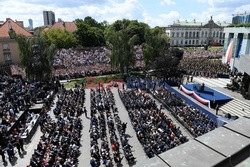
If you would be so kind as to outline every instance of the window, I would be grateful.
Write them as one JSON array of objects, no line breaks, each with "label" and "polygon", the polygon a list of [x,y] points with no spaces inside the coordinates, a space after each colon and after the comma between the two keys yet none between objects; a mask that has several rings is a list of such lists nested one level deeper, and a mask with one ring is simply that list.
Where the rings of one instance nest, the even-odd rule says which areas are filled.
[{"label": "window", "polygon": [[181,32],[181,37],[184,37],[184,32]]},{"label": "window", "polygon": [[189,44],[191,45],[191,40],[189,40]]},{"label": "window", "polygon": [[195,44],[195,40],[193,40],[192,44]]},{"label": "window", "polygon": [[220,32],[220,38],[222,38],[222,32]]},{"label": "window", "polygon": [[186,46],[188,43],[188,41],[186,39],[185,42]]},{"label": "window", "polygon": [[218,39],[219,35],[219,32],[217,31],[216,36]]},{"label": "window", "polygon": [[177,32],[176,35],[177,39],[179,36],[179,32]]},{"label": "window", "polygon": [[11,60],[11,56],[10,53],[4,53],[4,57],[5,61],[10,61]]},{"label": "window", "polygon": [[205,37],[207,37],[207,30],[205,33]]},{"label": "window", "polygon": [[188,38],[188,32],[186,32],[185,35],[186,38]]},{"label": "window", "polygon": [[174,37],[175,33],[173,31],[172,33],[172,37]]},{"label": "window", "polygon": [[204,33],[202,30],[201,37],[203,37]]},{"label": "window", "polygon": [[195,32],[193,32],[193,37],[195,37]]},{"label": "window", "polygon": [[193,37],[192,36],[192,32],[189,32],[189,38]]},{"label": "window", "polygon": [[9,45],[7,43],[3,43],[5,44],[2,44],[3,50],[8,50],[9,49]]},{"label": "window", "polygon": [[182,39],[180,42],[181,46],[183,43]]},{"label": "window", "polygon": [[199,36],[199,32],[197,32],[196,35],[197,39]]},{"label": "window", "polygon": [[198,45],[198,40],[196,40],[196,45]]}]

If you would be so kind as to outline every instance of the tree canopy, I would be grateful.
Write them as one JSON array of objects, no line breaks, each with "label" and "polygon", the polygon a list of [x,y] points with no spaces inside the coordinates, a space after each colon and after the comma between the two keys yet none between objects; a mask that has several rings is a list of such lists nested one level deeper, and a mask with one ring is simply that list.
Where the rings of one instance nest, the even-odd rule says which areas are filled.
[{"label": "tree canopy", "polygon": [[121,30],[125,31],[125,33],[127,33],[129,38],[132,38],[135,34],[137,37],[137,41],[136,39],[135,44],[141,44],[146,41],[145,40],[144,36],[146,31],[149,30],[149,26],[147,24],[139,22],[136,20],[130,20],[124,19],[122,20],[118,20],[116,21],[112,24],[107,27],[106,28],[104,32],[106,41],[109,43],[110,43],[112,34],[113,33],[117,32]]},{"label": "tree canopy", "polygon": [[77,40],[73,34],[73,33],[66,31],[68,30],[54,29],[50,29],[46,31],[43,31],[42,36],[46,39],[49,44],[53,44],[56,45],[57,48],[68,48],[75,47],[77,44]]},{"label": "tree canopy", "polygon": [[158,75],[166,76],[172,73],[173,74],[177,71],[177,67],[181,59],[182,59],[183,51],[180,50],[176,48],[171,48],[169,42],[169,37],[164,33],[163,29],[159,27],[156,27],[146,32],[145,37],[145,42],[143,45],[143,50],[144,60],[146,65],[146,69],[154,69]]},{"label": "tree canopy", "polygon": [[40,80],[48,78],[50,78],[52,73],[53,65],[53,57],[55,53],[56,48],[54,44],[49,45],[45,39],[41,37],[29,38],[25,36],[21,35],[17,35],[16,34],[15,39],[18,43],[20,52],[21,65],[25,70],[27,77],[31,79],[36,79]]},{"label": "tree canopy", "polygon": [[89,16],[84,19],[85,20],[79,19],[76,20],[77,26],[77,30],[75,33],[76,37],[81,45],[84,47],[88,47],[103,46],[105,45],[104,31],[105,27],[105,23],[99,23],[95,20]]}]

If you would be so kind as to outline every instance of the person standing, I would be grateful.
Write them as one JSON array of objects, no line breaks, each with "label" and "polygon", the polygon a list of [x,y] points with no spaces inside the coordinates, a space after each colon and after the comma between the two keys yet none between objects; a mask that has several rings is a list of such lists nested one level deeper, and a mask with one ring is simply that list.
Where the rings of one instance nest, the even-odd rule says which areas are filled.
[{"label": "person standing", "polygon": [[84,112],[86,119],[87,117],[87,111],[85,106],[83,112]]},{"label": "person standing", "polygon": [[216,115],[218,115],[219,107],[219,105],[218,102],[215,108],[216,112]]},{"label": "person standing", "polygon": [[5,164],[6,163],[5,156],[4,151],[5,153],[4,148],[3,150],[1,144],[0,146],[0,155],[2,156],[2,160]]}]

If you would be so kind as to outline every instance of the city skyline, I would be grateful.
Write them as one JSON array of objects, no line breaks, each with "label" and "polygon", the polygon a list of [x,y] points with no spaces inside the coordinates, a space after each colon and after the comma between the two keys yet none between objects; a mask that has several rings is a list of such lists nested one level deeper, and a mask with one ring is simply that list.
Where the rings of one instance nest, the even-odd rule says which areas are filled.
[{"label": "city skyline", "polygon": [[50,10],[55,12],[56,18],[60,18],[65,21],[72,21],[78,18],[82,19],[87,16],[90,16],[100,22],[105,20],[111,23],[119,19],[137,19],[138,21],[148,23],[151,27],[158,26],[167,26],[177,20],[186,20],[190,21],[194,19],[201,21],[207,22],[212,15],[215,22],[221,21],[232,22],[232,14],[250,12],[250,3],[246,0],[241,0],[241,2],[234,0],[216,0],[218,1],[210,0],[159,0],[155,1],[149,0],[87,0],[83,1],[77,0],[70,1],[62,0],[56,0],[52,3],[48,0],[11,0],[13,1],[5,0],[1,0],[0,5],[3,8],[0,12],[0,20],[5,21],[7,17],[16,20],[20,20],[24,21],[24,26],[29,26],[28,19],[32,18],[34,27],[43,26],[43,10]]}]

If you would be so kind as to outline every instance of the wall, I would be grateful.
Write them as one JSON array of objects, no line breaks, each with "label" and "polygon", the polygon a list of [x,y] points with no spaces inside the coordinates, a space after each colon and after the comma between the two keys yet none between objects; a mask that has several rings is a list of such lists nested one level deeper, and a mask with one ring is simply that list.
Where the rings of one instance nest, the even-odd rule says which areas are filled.
[{"label": "wall", "polygon": [[5,63],[3,48],[3,46],[2,45],[6,43],[7,44],[9,45],[9,50],[11,55],[11,59],[13,63],[20,63],[19,51],[18,44],[14,39],[0,39],[0,63]]}]

